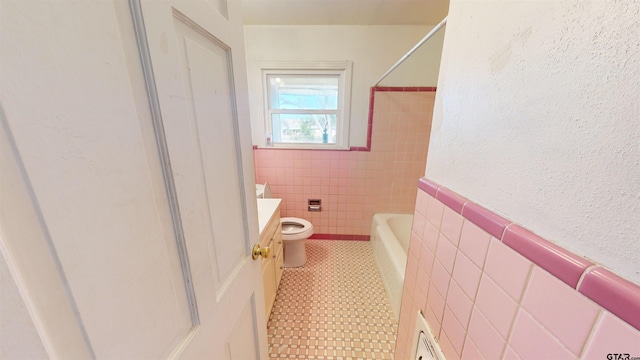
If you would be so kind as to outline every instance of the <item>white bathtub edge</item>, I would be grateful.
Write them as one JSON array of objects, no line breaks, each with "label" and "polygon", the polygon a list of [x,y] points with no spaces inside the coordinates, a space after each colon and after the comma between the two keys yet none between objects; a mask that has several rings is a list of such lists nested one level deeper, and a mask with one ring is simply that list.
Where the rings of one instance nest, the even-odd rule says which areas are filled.
[{"label": "white bathtub edge", "polygon": [[407,254],[395,237],[394,233],[389,227],[387,221],[388,217],[407,216],[412,217],[412,214],[375,214],[372,221],[371,234],[371,239],[374,253],[374,257],[392,308],[395,318],[399,319],[402,292],[407,258]]}]

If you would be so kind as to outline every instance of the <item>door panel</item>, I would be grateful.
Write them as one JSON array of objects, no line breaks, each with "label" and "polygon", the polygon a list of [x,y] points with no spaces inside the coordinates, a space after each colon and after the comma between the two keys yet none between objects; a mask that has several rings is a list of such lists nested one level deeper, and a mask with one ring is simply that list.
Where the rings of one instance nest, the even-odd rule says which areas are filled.
[{"label": "door panel", "polygon": [[131,12],[120,2],[84,2],[61,0],[53,2],[0,2],[3,32],[13,34],[1,42],[1,71],[2,133],[0,248],[12,280],[18,288],[25,306],[47,354],[60,358],[158,359],[163,358],[266,358],[266,326],[262,290],[259,261],[251,260],[249,246],[257,241],[257,219],[253,188],[252,162],[246,103],[246,86],[239,3],[203,2],[131,1]]},{"label": "door panel", "polygon": [[228,342],[225,345],[226,355],[225,353],[225,358],[231,360],[249,360],[258,359],[257,355],[254,349],[246,345],[248,344],[257,342],[253,329],[254,325],[252,308],[253,304],[248,302],[241,313],[238,321],[232,332]]},{"label": "door panel", "polygon": [[243,59],[242,27],[238,17],[232,21],[211,12],[210,6],[203,2],[171,2],[143,1],[141,5],[163,127],[167,129],[166,142],[174,178],[196,298],[199,324],[176,352],[179,357],[242,358],[252,353],[251,358],[266,358],[266,326],[263,305],[264,300],[260,272],[260,261],[251,260],[251,246],[258,242],[255,197],[253,189],[254,185],[251,159],[250,132],[246,116],[246,82]]},{"label": "door panel", "polygon": [[[149,169],[147,154],[156,150],[145,148],[129,81],[121,42],[118,36],[104,36],[105,33],[117,33],[118,26],[114,6],[107,2],[76,3],[60,1],[36,4],[9,4],[6,9],[19,20],[31,11],[50,20],[30,23],[27,28],[18,21],[6,21],[2,29],[15,35],[7,46],[11,47],[14,41],[20,50],[3,49],[3,54],[23,54],[7,58],[3,75],[3,98],[6,102],[7,120],[21,162],[32,188],[34,200],[49,238],[50,246],[77,310],[91,348],[97,358],[117,358],[166,357],[192,325],[181,277],[172,276],[181,272],[173,234],[163,225],[169,222],[164,188],[158,188]],[[17,248],[16,242],[31,240],[11,237],[7,248]]]},{"label": "door panel", "polygon": [[[0,358],[17,359],[44,358],[35,355],[39,350],[53,357],[60,358],[91,358],[93,354],[84,329],[78,315],[77,307],[66,286],[66,279],[60,269],[60,263],[52,248],[51,239],[34,196],[32,187],[17,148],[9,123],[4,111],[0,107],[0,173],[2,177],[0,184],[0,250],[2,254],[0,261],[7,266],[8,273],[2,283],[2,328],[0,339]],[[4,299],[12,293],[16,295],[7,300]],[[20,314],[32,315],[28,320]]]},{"label": "door panel", "polygon": [[238,171],[238,160],[235,143],[236,136],[234,103],[233,98],[234,94],[229,77],[229,48],[215,39],[205,36],[176,19],[176,31],[179,49],[185,49],[179,52],[183,77],[186,82],[185,87],[190,90],[190,104],[193,109],[193,121],[197,130],[197,141],[201,157],[203,177],[211,228],[214,258],[212,262],[217,265],[215,280],[216,288],[220,288],[245,255],[247,249],[243,241],[229,241],[229,239],[245,239],[243,216],[243,201],[240,191],[241,186]]},{"label": "door panel", "polygon": [[213,9],[222,16],[226,18],[228,17],[227,10],[227,1],[225,0],[205,0],[206,3]]}]

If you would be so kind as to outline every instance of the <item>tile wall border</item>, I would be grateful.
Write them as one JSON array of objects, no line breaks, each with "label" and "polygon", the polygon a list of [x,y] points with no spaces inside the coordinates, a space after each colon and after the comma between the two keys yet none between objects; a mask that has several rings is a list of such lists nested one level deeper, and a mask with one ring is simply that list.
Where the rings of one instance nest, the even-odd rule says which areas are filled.
[{"label": "tile wall border", "polygon": [[[438,89],[435,87],[371,87],[370,92],[368,112],[367,135],[366,146],[352,146],[342,151],[353,151],[370,152],[371,150],[372,131],[373,125],[375,92],[434,92]],[[254,150],[260,149],[273,150],[292,150],[337,151],[341,150],[311,149],[280,148],[268,147],[260,147],[257,145],[253,145]]]},{"label": "tile wall border", "polygon": [[640,286],[629,281],[617,275],[609,270],[554,244],[526,229],[463,197],[449,189],[423,177],[418,182],[419,189],[434,197],[520,254],[623,320],[640,331]]},{"label": "tile wall border", "polygon": [[311,240],[340,240],[361,241],[370,241],[370,235],[361,235],[341,234],[314,234],[308,238]]},{"label": "tile wall border", "polygon": [[620,277],[608,270],[602,267],[595,267],[588,270],[579,286],[578,291],[588,297],[625,321],[640,331],[640,291],[638,286]]}]

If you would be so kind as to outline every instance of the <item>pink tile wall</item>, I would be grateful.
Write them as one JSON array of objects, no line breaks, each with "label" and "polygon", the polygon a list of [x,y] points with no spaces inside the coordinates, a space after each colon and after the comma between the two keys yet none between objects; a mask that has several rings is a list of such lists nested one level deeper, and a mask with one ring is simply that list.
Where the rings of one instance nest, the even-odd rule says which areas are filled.
[{"label": "pink tile wall", "polygon": [[407,272],[424,273],[421,277],[406,276],[403,292],[395,355],[396,360],[408,359],[412,350],[413,330],[418,309],[424,313],[447,359],[607,359],[607,354],[618,353],[640,356],[640,287],[610,272],[551,243],[441,186],[423,178],[417,194]]},{"label": "pink tile wall", "polygon": [[[254,150],[256,182],[270,184],[274,197],[283,199],[281,210],[283,217],[289,216],[305,218],[313,223],[316,234],[339,234],[344,236],[369,235],[371,218],[376,213],[413,213],[416,196],[415,179],[424,175],[435,91],[417,91],[421,88],[376,88],[372,93],[373,107],[370,116],[370,129],[369,148],[354,148],[355,151],[301,150],[258,148]],[[322,199],[322,212],[307,212],[307,199]]]}]

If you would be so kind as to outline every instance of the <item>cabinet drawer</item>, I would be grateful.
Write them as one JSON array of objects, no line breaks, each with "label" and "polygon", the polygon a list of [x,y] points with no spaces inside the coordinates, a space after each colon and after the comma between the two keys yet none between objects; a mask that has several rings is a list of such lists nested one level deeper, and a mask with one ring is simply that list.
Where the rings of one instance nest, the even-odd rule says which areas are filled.
[{"label": "cabinet drawer", "polygon": [[276,289],[278,288],[282,277],[284,268],[283,263],[283,252],[281,251],[277,256],[274,266],[275,268],[275,285]]},{"label": "cabinet drawer", "polygon": [[265,307],[267,318],[269,317],[274,304],[279,283],[282,276],[283,254],[283,246],[281,233],[280,212],[279,207],[274,213],[260,235],[260,247],[269,247],[271,250],[271,255],[267,258],[262,260],[262,269],[265,300]]},{"label": "cabinet drawer", "polygon": [[263,275],[264,292],[265,300],[265,308],[267,319],[269,316],[272,308],[275,301],[277,286],[276,288],[276,275],[274,265],[274,260],[271,256],[263,261],[263,269],[262,267]]},{"label": "cabinet drawer", "polygon": [[270,221],[264,229],[260,237],[260,245],[265,246],[269,242],[273,235],[280,225],[280,213],[278,208],[274,213]]},{"label": "cabinet drawer", "polygon": [[283,244],[282,235],[282,227],[279,221],[278,220],[278,225],[276,230],[274,231],[272,239],[273,241],[273,251],[274,257],[278,258],[278,255],[282,253]]}]

